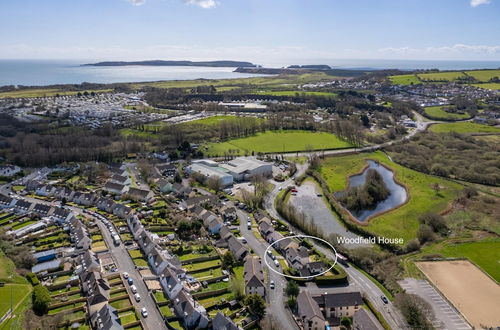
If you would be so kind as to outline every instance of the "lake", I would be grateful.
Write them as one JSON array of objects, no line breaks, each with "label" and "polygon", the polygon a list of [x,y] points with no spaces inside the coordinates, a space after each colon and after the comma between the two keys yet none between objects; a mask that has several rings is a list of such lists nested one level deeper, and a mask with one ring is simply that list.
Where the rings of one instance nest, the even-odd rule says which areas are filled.
[{"label": "lake", "polygon": [[148,81],[171,80],[214,79],[242,78],[264,76],[264,75],[241,73],[233,72],[236,68],[227,67],[227,68],[180,66],[137,66],[103,67],[81,66],[86,61],[50,61],[14,60],[0,60],[0,86],[9,85],[40,86],[56,84],[79,84],[83,82],[98,83],[141,82]]},{"label": "lake", "polygon": [[[351,214],[359,221],[365,221],[370,217],[374,215],[391,209],[404,204],[407,198],[407,192],[405,188],[394,180],[394,172],[372,160],[368,160],[368,165],[362,173],[349,177],[348,188],[362,186],[366,181],[366,176],[369,169],[373,169],[380,174],[390,192],[389,197],[383,201],[377,203],[375,208],[358,211],[351,211]],[[338,196],[344,192],[338,192],[334,194]]]}]

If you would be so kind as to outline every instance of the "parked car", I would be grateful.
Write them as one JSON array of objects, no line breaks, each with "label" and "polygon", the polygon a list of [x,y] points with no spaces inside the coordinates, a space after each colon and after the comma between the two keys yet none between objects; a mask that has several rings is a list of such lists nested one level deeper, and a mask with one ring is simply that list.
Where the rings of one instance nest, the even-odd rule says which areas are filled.
[{"label": "parked car", "polygon": [[127,281],[129,285],[132,285],[133,283],[133,279],[129,277]]},{"label": "parked car", "polygon": [[381,299],[385,304],[388,304],[388,299],[383,295],[382,294]]},{"label": "parked car", "polygon": [[141,298],[139,294],[137,292],[134,296],[135,300],[138,302],[140,302]]},{"label": "parked car", "polygon": [[280,265],[278,261],[279,260],[274,260],[274,263],[276,267],[279,267]]},{"label": "parked car", "polygon": [[146,318],[148,315],[147,309],[144,307],[141,309],[141,313],[144,318]]},{"label": "parked car", "polygon": [[270,288],[273,289],[275,288],[275,283],[272,279],[270,282]]},{"label": "parked car", "polygon": [[134,294],[137,293],[137,289],[135,285],[131,285],[130,288],[133,294],[134,292]]},{"label": "parked car", "polygon": [[252,226],[251,222],[249,220],[247,223],[247,229],[249,229],[250,230]]}]

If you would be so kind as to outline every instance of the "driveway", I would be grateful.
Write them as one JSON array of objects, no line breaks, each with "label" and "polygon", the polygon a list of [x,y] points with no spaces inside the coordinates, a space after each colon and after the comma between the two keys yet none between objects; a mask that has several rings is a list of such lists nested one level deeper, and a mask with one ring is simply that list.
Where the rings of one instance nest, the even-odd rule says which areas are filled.
[{"label": "driveway", "polygon": [[[290,196],[289,202],[308,217],[309,221],[315,224],[318,229],[323,233],[324,237],[329,237],[333,234],[354,239],[360,236],[349,231],[343,226],[332,212],[327,206],[322,198],[317,196],[322,193],[321,189],[313,181],[306,181],[300,187],[296,187],[298,191],[296,196]],[[371,244],[344,244],[345,248],[369,247]]]},{"label": "driveway", "polygon": [[419,280],[412,278],[407,278],[401,281],[397,281],[400,285],[407,293],[416,294],[430,304],[434,312],[433,326],[437,329],[460,330],[467,330],[472,328],[452,305],[426,280]]}]

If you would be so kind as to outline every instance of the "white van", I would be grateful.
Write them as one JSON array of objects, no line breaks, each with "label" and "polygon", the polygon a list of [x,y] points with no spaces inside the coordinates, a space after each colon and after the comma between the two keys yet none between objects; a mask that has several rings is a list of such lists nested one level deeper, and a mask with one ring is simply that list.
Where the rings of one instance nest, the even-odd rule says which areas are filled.
[{"label": "white van", "polygon": [[137,293],[137,289],[135,285],[131,285],[130,288],[133,294],[134,292],[134,294]]}]

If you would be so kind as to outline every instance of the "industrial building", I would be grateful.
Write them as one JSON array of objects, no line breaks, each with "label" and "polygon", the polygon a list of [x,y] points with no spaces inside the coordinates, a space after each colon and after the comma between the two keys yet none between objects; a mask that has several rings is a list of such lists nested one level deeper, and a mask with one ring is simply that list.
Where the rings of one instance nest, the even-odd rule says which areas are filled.
[{"label": "industrial building", "polygon": [[198,173],[208,178],[214,176],[220,179],[222,184],[224,187],[232,185],[234,181],[243,181],[250,180],[253,176],[260,175],[267,177],[272,176],[272,164],[257,159],[253,157],[239,157],[227,162],[221,163],[206,159],[193,161],[191,165],[187,167],[187,173],[191,174],[194,173]]}]

